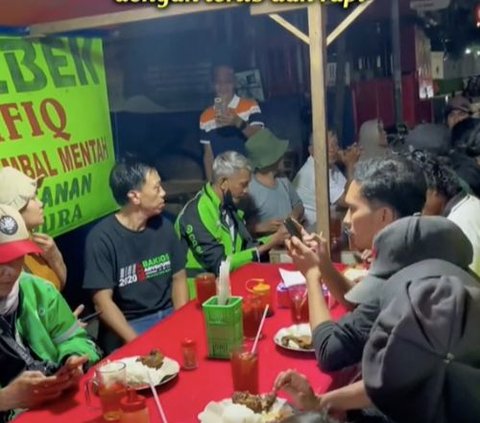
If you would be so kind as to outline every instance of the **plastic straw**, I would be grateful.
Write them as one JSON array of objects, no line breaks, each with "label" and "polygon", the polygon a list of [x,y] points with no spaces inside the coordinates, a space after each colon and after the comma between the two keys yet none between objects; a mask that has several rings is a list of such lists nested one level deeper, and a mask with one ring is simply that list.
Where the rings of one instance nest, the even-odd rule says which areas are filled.
[{"label": "plastic straw", "polygon": [[161,418],[164,423],[168,423],[168,422],[161,404],[156,390],[155,388],[149,371],[146,371],[148,378],[150,388],[154,397],[155,402],[159,413]]},{"label": "plastic straw", "polygon": [[269,304],[267,304],[264,311],[261,321],[258,328],[257,332],[251,352],[253,354],[256,352],[257,346],[264,324],[268,312],[269,306]]}]

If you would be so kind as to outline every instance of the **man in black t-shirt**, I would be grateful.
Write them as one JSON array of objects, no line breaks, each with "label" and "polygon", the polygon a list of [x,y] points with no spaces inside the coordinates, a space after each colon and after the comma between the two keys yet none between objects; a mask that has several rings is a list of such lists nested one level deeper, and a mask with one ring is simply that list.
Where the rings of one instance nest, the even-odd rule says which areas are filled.
[{"label": "man in black t-shirt", "polygon": [[130,163],[124,162],[114,166],[110,176],[110,186],[115,199],[121,206],[120,211],[102,220],[90,233],[86,243],[84,288],[92,291],[94,304],[102,312],[100,316],[101,322],[98,341],[108,354],[125,342],[129,342],[188,301],[185,266],[185,252],[175,234],[172,223],[160,216],[165,204],[165,195],[158,172],[153,168],[141,163]]}]

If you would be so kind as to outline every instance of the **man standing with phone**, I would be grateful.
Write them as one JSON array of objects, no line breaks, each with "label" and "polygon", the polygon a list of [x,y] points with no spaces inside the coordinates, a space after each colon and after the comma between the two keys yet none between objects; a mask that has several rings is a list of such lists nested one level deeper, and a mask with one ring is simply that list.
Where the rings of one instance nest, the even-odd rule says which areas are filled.
[{"label": "man standing with phone", "polygon": [[213,161],[215,157],[226,151],[235,151],[245,155],[244,145],[245,141],[259,130],[265,126],[259,105],[255,100],[242,98],[235,94],[235,76],[233,68],[228,65],[221,65],[214,68],[213,81],[215,96],[214,105],[207,108],[200,117],[200,142],[204,148],[204,167],[207,180],[211,181]]}]

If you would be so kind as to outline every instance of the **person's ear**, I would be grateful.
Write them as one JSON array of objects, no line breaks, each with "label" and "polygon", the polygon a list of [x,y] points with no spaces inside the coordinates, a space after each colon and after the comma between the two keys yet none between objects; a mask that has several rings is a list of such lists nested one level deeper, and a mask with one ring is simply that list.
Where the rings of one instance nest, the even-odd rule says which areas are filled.
[{"label": "person's ear", "polygon": [[385,226],[391,223],[396,220],[396,214],[392,208],[388,207],[382,207],[381,212],[381,218],[382,222]]},{"label": "person's ear", "polygon": [[222,192],[226,192],[229,188],[229,183],[228,178],[222,178],[220,185],[220,190],[221,188]]},{"label": "person's ear", "polygon": [[135,205],[139,205],[140,203],[140,194],[139,192],[134,190],[130,190],[127,194],[127,197],[132,204]]}]

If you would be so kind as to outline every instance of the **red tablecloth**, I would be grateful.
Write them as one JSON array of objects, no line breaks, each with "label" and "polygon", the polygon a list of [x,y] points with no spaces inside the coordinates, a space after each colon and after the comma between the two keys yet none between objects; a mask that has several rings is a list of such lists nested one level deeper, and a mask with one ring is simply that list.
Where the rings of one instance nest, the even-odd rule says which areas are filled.
[{"label": "red tablecloth", "polygon": [[[110,358],[115,359],[136,355],[149,353],[151,349],[158,348],[166,355],[182,363],[180,344],[186,336],[197,340],[200,360],[198,369],[190,371],[181,371],[177,378],[158,388],[159,397],[165,410],[169,423],[185,423],[198,422],[197,416],[210,400],[220,400],[232,395],[232,381],[229,361],[213,360],[206,357],[207,352],[206,337],[203,316],[195,301],[190,303],[183,308],[134,341],[115,352]],[[324,392],[336,385],[344,382],[347,375],[339,374],[334,377],[321,373],[318,368],[313,354],[291,352],[277,347],[273,341],[274,334],[281,328],[292,324],[289,310],[276,308],[274,316],[266,320],[264,331],[265,337],[259,342],[259,358],[260,392],[267,392],[271,390],[273,381],[279,372],[286,369],[293,368],[307,375],[318,392]],[[42,409],[28,412],[18,418],[17,422],[40,422],[44,423],[65,422],[99,422],[103,421],[98,410],[87,407],[83,391],[84,382],[80,390]],[[231,275],[233,296],[245,294],[245,281],[251,278],[263,278],[275,288],[280,280],[279,267],[292,270],[291,265],[252,264],[244,267]],[[155,409],[153,398],[149,391],[146,392],[152,422],[161,421]],[[339,305],[331,311],[336,318],[344,314],[344,310]]]}]

